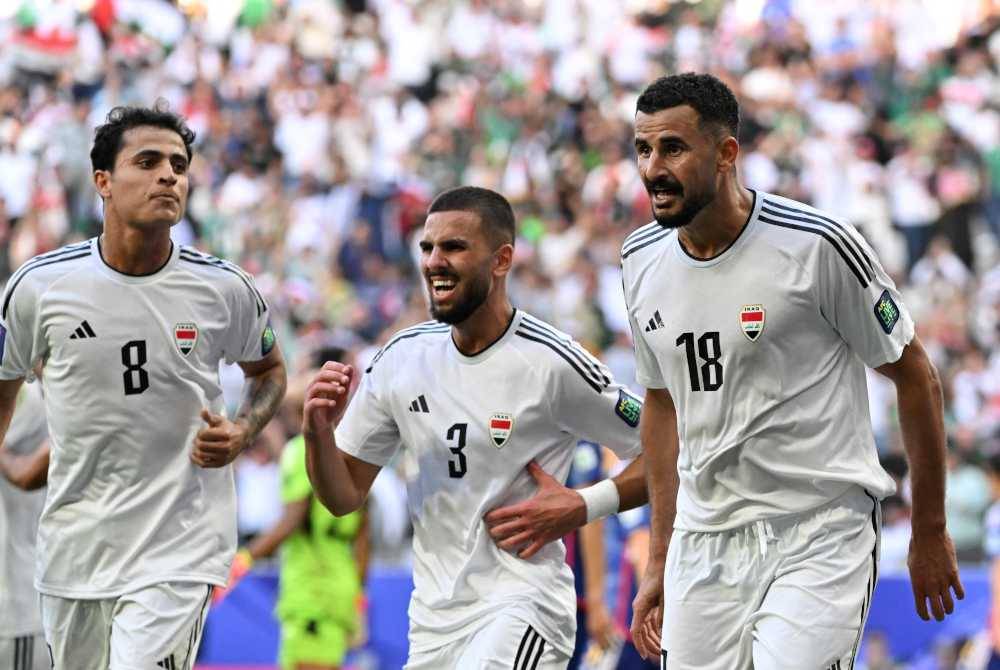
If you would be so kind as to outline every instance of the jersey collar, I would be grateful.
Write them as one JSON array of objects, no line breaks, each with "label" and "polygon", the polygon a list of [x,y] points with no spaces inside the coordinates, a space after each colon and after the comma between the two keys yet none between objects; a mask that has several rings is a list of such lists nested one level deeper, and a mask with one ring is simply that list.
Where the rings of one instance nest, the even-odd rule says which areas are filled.
[{"label": "jersey collar", "polygon": [[503,346],[513,335],[517,327],[521,320],[523,313],[515,308],[511,319],[503,333],[496,340],[474,355],[468,356],[462,353],[455,344],[453,339],[449,334],[449,346],[455,357],[459,363],[471,365],[477,364],[489,359],[496,351],[500,350]]}]

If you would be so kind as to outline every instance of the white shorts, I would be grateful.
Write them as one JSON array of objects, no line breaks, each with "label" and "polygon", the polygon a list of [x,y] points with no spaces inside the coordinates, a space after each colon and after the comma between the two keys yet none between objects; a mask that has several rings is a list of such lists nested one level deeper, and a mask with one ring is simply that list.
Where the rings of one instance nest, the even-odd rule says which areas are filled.
[{"label": "white shorts", "polygon": [[206,584],[177,582],[156,584],[116,598],[83,600],[41,595],[42,617],[46,640],[51,650],[54,667],[62,670],[191,670],[197,653],[212,587]]},{"label": "white shorts", "polygon": [[880,524],[880,505],[860,488],[853,488],[838,499],[816,510],[717,533],[675,531],[670,542],[664,576],[663,667],[667,670],[786,670],[852,668],[877,577],[878,543]]},{"label": "white shorts", "polygon": [[465,637],[442,647],[422,652],[412,652],[403,670],[565,670],[570,658],[546,642],[529,624],[512,615],[500,613],[483,627]]},{"label": "white shorts", "polygon": [[14,670],[50,670],[52,665],[49,653],[42,634],[11,637],[0,637],[0,668],[10,668]]}]

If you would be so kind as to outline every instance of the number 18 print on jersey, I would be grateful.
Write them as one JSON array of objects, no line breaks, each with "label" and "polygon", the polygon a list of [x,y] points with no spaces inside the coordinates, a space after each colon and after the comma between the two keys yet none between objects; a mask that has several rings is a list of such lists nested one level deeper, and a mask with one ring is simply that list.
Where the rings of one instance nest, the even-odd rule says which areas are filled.
[{"label": "number 18 print on jersey", "polygon": [[108,598],[155,583],[183,581],[224,584],[235,548],[235,495],[231,468],[202,469],[189,461],[194,436],[204,424],[199,415],[202,407],[219,414],[224,410],[218,374],[219,361],[256,361],[266,355],[267,308],[248,275],[234,265],[176,244],[166,264],[152,275],[126,276],[104,264],[96,238],[33,258],[10,278],[0,308],[4,337],[0,379],[28,377],[37,363],[44,363],[45,400],[52,447],[47,500],[39,523],[37,587],[42,593],[67,598]]}]

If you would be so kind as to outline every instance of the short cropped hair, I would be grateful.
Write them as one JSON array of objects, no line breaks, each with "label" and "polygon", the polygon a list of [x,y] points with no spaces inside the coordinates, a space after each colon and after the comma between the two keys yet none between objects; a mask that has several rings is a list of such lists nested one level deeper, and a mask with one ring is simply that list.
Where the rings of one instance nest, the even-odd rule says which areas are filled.
[{"label": "short cropped hair", "polygon": [[90,154],[93,170],[112,171],[118,154],[122,146],[122,138],[125,132],[136,127],[149,126],[167,129],[176,132],[183,140],[189,162],[192,156],[192,148],[196,135],[187,125],[183,117],[170,111],[159,102],[153,107],[116,106],[108,113],[106,123],[96,128],[94,143]]},{"label": "short cropped hair", "polygon": [[717,78],[709,74],[689,73],[661,77],[649,84],[639,97],[637,103],[637,111],[646,114],[652,114],[666,109],[684,105],[692,107],[699,115],[699,124],[703,130],[708,126],[725,129],[734,137],[738,136],[739,126],[739,106],[735,96],[729,87]]},{"label": "short cropped hair", "polygon": [[441,193],[432,201],[427,214],[450,211],[462,211],[474,213],[479,217],[483,230],[495,248],[505,244],[514,244],[515,236],[515,218],[511,205],[503,195],[488,189],[471,186],[460,186]]}]

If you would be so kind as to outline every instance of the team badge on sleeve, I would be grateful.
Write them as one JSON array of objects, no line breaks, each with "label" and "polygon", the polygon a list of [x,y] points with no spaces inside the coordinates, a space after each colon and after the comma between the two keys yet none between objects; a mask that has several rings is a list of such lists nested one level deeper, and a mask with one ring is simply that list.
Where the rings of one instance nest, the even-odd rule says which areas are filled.
[{"label": "team badge on sleeve", "polygon": [[513,423],[513,418],[510,413],[500,412],[496,412],[491,415],[489,422],[489,429],[490,435],[495,445],[498,449],[505,445],[512,433]]},{"label": "team badge on sleeve", "polygon": [[743,334],[752,342],[757,340],[764,329],[765,321],[765,310],[761,304],[752,304],[742,306],[740,317],[740,324]]},{"label": "team badge on sleeve", "polygon": [[198,339],[198,331],[197,326],[193,323],[177,323],[174,328],[174,338],[177,346],[182,355],[187,356],[194,348]]},{"label": "team badge on sleeve", "polygon": [[630,426],[634,427],[638,426],[640,419],[642,407],[642,402],[635,396],[623,389],[620,389],[618,401],[615,407],[615,413]]},{"label": "team badge on sleeve", "polygon": [[891,333],[900,316],[900,312],[898,307],[893,300],[888,290],[884,290],[874,307],[874,313],[882,328],[887,335]]},{"label": "team badge on sleeve", "polygon": [[270,353],[274,346],[276,341],[276,336],[270,323],[268,323],[263,332],[261,338],[261,355],[265,356]]}]

